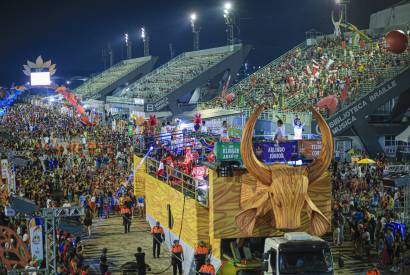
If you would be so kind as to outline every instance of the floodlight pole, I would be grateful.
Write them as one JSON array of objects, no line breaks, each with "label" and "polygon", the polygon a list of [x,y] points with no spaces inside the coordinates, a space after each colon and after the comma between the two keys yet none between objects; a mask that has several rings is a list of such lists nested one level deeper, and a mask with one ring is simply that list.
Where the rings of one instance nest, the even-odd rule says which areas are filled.
[{"label": "floodlight pole", "polygon": [[132,57],[132,42],[129,38],[128,33],[126,33],[125,36],[125,42],[127,50],[126,57],[127,59],[131,59]]},{"label": "floodlight pole", "polygon": [[336,4],[339,5],[340,5],[343,17],[343,18],[342,22],[345,23],[349,22],[348,21],[347,12],[347,7],[350,2],[350,0],[336,0]]},{"label": "floodlight pole", "polygon": [[143,41],[144,47],[144,56],[148,56],[150,55],[150,51],[149,46],[150,38],[148,33],[144,27],[142,27],[141,30],[141,37]]},{"label": "floodlight pole", "polygon": [[200,30],[195,23],[196,19],[196,15],[194,14],[192,14],[191,17],[191,25],[193,37],[193,49],[194,51],[198,51],[199,49],[199,34]]},{"label": "floodlight pole", "polygon": [[108,48],[109,62],[110,67],[112,67],[114,63],[114,60],[113,51],[111,47],[111,44],[108,44]]},{"label": "floodlight pole", "polygon": [[232,6],[230,3],[226,3],[225,5],[224,12],[225,23],[227,27],[226,31],[227,33],[227,44],[230,45],[234,45],[235,41],[234,34],[234,19],[235,21],[234,15],[232,11]]}]

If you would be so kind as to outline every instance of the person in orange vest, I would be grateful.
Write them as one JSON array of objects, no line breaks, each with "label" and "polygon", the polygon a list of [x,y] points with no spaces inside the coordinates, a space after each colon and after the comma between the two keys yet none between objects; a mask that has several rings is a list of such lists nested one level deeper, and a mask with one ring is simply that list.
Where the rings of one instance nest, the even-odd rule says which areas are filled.
[{"label": "person in orange vest", "polygon": [[201,266],[200,271],[199,269],[199,274],[204,275],[215,275],[215,269],[213,265],[211,263],[209,258],[208,257],[205,264]]},{"label": "person in orange vest", "polygon": [[123,217],[124,233],[128,233],[130,232],[131,220],[131,210],[126,203],[121,209],[121,213]]},{"label": "person in orange vest", "polygon": [[159,222],[156,222],[156,225],[151,229],[151,233],[153,237],[153,258],[159,258],[160,256],[160,249],[161,243],[165,240],[165,236],[163,228],[161,227]]},{"label": "person in orange vest", "polygon": [[381,274],[379,270],[376,268],[373,268],[369,269],[366,273],[366,275],[379,275]]},{"label": "person in orange vest", "polygon": [[208,248],[203,241],[200,241],[199,245],[196,247],[195,252],[196,271],[198,272],[203,265],[205,264],[206,260],[207,257],[209,253],[209,249]]},{"label": "person in orange vest", "polygon": [[174,244],[171,249],[171,263],[173,267],[173,275],[177,275],[177,270],[179,273],[179,275],[182,275],[182,261],[184,260],[183,249],[181,245],[179,244],[179,240],[174,240]]}]

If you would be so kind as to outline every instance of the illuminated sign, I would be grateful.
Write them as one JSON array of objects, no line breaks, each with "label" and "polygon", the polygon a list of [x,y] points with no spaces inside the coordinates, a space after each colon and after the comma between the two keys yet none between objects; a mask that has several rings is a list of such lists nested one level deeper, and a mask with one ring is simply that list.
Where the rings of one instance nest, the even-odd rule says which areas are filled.
[{"label": "illuminated sign", "polygon": [[32,72],[30,76],[31,78],[31,86],[40,86],[49,85],[51,84],[50,73],[51,72]]}]

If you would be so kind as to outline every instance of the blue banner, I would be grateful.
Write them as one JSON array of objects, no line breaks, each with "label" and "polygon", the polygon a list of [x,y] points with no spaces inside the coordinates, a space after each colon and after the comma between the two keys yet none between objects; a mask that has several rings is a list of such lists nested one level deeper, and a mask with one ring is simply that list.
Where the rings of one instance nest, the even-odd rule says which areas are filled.
[{"label": "blue banner", "polygon": [[287,162],[293,160],[295,160],[298,155],[298,141],[287,141],[279,143],[269,142],[262,142],[254,143],[254,148],[255,154],[257,158],[265,163],[282,162]]}]

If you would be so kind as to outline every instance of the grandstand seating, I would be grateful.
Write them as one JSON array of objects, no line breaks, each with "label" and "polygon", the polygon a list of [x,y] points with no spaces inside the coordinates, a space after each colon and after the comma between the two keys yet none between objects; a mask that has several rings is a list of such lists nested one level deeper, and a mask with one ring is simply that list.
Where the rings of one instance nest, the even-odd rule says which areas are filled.
[{"label": "grandstand seating", "polygon": [[131,73],[137,70],[141,67],[146,64],[153,59],[150,55],[146,57],[124,60],[116,64],[108,69],[97,75],[91,78],[75,89],[74,88],[74,93],[79,96],[87,99],[92,98],[94,99],[102,97],[102,91],[111,85],[126,77]]},{"label": "grandstand seating", "polygon": [[[410,53],[407,51],[399,55],[387,52],[382,45],[384,41],[375,40],[357,45],[343,42],[339,39],[335,39],[332,35],[319,40],[318,45],[308,46],[302,43],[230,88],[227,92],[235,95],[234,101],[228,105],[224,99],[219,97],[203,105],[200,109],[216,108],[220,107],[238,109],[247,109],[253,105],[263,103],[268,104],[270,108],[285,111],[304,111],[309,106],[314,105],[322,98],[329,95],[333,95],[339,98],[339,108],[348,105],[348,103],[362,95],[371,91],[380,83],[397,75],[410,65]],[[343,90],[349,80],[350,86],[346,94],[342,96]]]},{"label": "grandstand seating", "polygon": [[114,96],[132,98],[142,98],[149,102],[153,102],[169,94],[198,76],[207,70],[221,62],[229,56],[240,50],[243,45],[237,44],[239,45],[228,46],[198,51],[182,53],[167,63],[141,78],[126,88],[114,94]]}]

